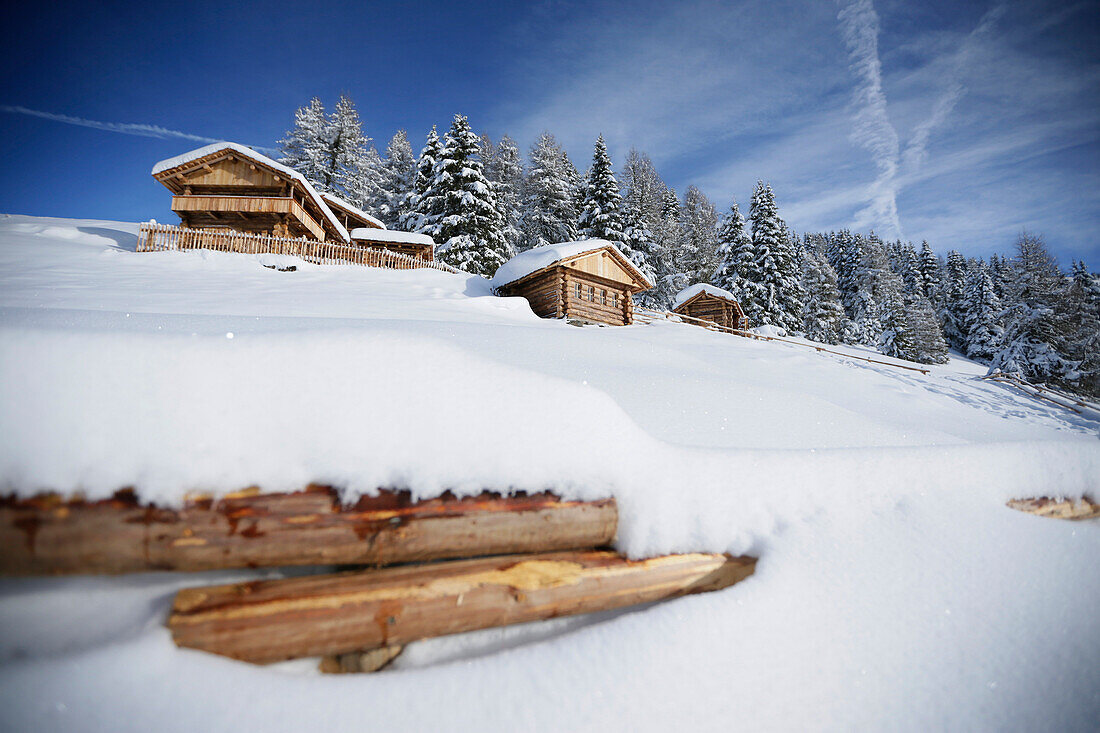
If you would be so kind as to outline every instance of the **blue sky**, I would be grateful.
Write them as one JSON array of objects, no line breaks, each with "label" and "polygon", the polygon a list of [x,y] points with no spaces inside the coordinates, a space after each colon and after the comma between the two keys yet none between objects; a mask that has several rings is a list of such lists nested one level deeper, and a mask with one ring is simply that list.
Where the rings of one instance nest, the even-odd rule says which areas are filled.
[{"label": "blue sky", "polygon": [[290,125],[294,109],[316,94],[330,107],[342,92],[356,100],[366,129],[381,149],[396,129],[407,128],[417,150],[432,123],[445,128],[456,111],[468,115],[477,132],[511,135],[525,149],[542,129],[555,133],[583,169],[601,132],[618,163],[632,146],[648,153],[678,192],[694,182],[723,210],[735,196],[744,209],[756,178],[771,181],[784,218],[799,232],[852,226],[978,256],[1008,250],[1022,226],[1043,233],[1064,264],[1079,257],[1100,269],[1100,153],[1100,4],[1093,2],[941,2],[777,0],[773,2],[539,3],[155,3],[58,3],[29,11],[26,4],[6,4],[0,28],[4,75],[0,106],[0,212],[173,222],[168,195],[148,174],[153,163],[204,143],[176,136],[151,137],[42,117],[29,111],[125,126],[130,133],[158,127],[195,136],[272,147]]}]

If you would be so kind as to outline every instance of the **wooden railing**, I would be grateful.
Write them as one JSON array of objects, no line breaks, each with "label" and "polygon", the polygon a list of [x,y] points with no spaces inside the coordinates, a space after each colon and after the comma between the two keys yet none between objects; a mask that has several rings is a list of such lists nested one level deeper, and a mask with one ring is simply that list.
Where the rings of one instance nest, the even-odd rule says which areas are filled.
[{"label": "wooden railing", "polygon": [[656,320],[665,320],[675,322],[682,322],[703,327],[709,330],[722,332],[758,340],[778,342],[813,349],[818,352],[823,352],[861,361],[916,371],[926,375],[930,373],[928,369],[859,356],[833,350],[824,347],[783,338],[757,334],[747,330],[731,328],[714,322],[668,311],[661,311],[635,306],[634,310],[635,320],[646,323]]},{"label": "wooden railing", "polygon": [[425,260],[385,249],[359,247],[340,243],[322,242],[301,238],[289,238],[239,232],[228,230],[189,229],[176,226],[149,222],[141,225],[137,245],[137,252],[195,249],[251,254],[273,254],[294,256],[315,264],[350,264],[400,270],[429,268],[451,273],[460,273],[461,271],[439,262]]},{"label": "wooden railing", "polygon": [[995,372],[984,376],[980,379],[994,381],[1007,384],[1015,387],[1026,394],[1051,403],[1078,414],[1088,414],[1094,417],[1100,417],[1100,406],[1077,396],[1048,387],[1032,384],[1013,374],[1001,372]]}]

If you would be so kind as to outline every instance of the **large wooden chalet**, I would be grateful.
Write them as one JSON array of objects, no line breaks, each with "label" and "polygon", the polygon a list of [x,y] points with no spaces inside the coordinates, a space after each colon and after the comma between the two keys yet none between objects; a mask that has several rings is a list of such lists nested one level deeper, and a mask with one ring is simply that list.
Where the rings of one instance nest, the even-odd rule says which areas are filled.
[{"label": "large wooden chalet", "polygon": [[733,294],[725,290],[708,284],[701,283],[687,287],[678,293],[673,302],[673,312],[695,319],[706,321],[728,328],[737,329],[747,329],[747,318]]},{"label": "large wooden chalet", "polygon": [[152,175],[173,193],[172,208],[180,218],[182,227],[200,229],[229,229],[243,232],[347,243],[349,239],[348,231],[322,198],[301,174],[244,146],[233,143],[217,143],[159,163],[153,168]]},{"label": "large wooden chalet", "polygon": [[610,241],[595,239],[537,247],[519,254],[501,267],[493,278],[495,290],[501,296],[525,296],[536,315],[546,318],[566,318],[578,321],[611,325],[630,325],[633,321],[632,294],[652,288],[652,283]]},{"label": "large wooden chalet", "polygon": [[434,241],[426,235],[387,230],[381,221],[339,197],[329,193],[320,193],[298,172],[242,145],[227,142],[210,145],[158,163],[151,174],[173,193],[172,209],[179,215],[183,229],[224,230],[311,240],[393,251],[429,262],[434,261]]}]

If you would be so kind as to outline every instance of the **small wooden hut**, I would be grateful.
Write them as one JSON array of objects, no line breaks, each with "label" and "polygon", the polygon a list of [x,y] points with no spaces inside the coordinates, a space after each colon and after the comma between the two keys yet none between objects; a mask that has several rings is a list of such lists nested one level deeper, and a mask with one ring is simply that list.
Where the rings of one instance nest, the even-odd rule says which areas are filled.
[{"label": "small wooden hut", "polygon": [[605,240],[592,239],[538,247],[519,254],[500,267],[493,279],[494,288],[498,295],[526,297],[536,315],[545,318],[567,318],[578,321],[611,325],[630,325],[633,321],[632,294],[652,288],[652,283],[612,243]]},{"label": "small wooden hut", "polygon": [[382,249],[396,252],[428,262],[434,261],[434,239],[424,234],[366,227],[353,229],[351,233],[352,243],[357,246],[374,249]]},{"label": "small wooden hut", "polygon": [[386,229],[382,221],[358,208],[341,198],[330,193],[322,192],[320,195],[322,199],[336,217],[349,232],[355,229],[363,228]]},{"label": "small wooden hut", "polygon": [[673,312],[692,318],[711,322],[727,328],[740,329],[747,329],[747,319],[733,294],[723,289],[704,283],[700,283],[688,287],[678,293],[672,307]]},{"label": "small wooden hut", "polygon": [[[179,216],[183,227],[201,229],[228,229],[242,232],[346,243],[350,239],[347,228],[337,217],[326,202],[300,173],[242,145],[227,142],[210,145],[155,164],[152,176],[173,193],[172,208]],[[381,226],[381,222],[367,223],[361,226]]]}]

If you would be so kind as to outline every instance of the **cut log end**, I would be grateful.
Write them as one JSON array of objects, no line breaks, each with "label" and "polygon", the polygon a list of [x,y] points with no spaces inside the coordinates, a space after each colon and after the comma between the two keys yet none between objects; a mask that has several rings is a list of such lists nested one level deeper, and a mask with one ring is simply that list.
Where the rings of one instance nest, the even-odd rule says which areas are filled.
[{"label": "cut log end", "polygon": [[403,650],[403,646],[386,646],[380,648],[366,651],[323,656],[319,664],[319,671],[326,674],[371,673],[382,670],[392,662]]}]

